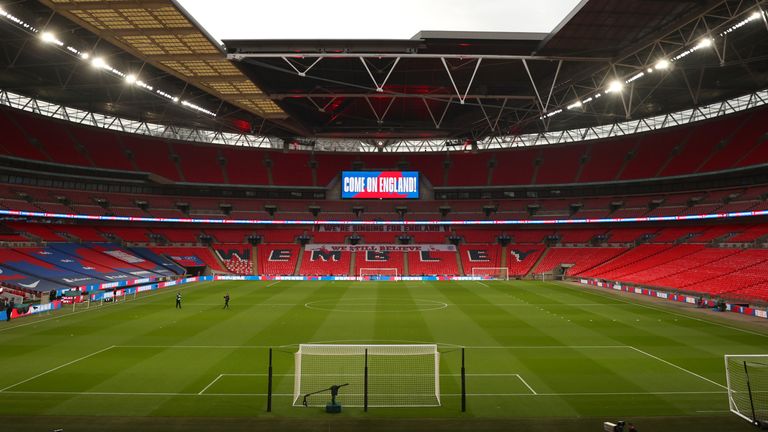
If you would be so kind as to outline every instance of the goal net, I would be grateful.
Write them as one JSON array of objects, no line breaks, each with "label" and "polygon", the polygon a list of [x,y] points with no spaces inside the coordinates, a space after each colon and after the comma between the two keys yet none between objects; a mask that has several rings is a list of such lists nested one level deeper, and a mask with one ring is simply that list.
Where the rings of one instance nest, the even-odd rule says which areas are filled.
[{"label": "goal net", "polygon": [[730,411],[757,426],[768,426],[768,355],[725,355],[725,363],[729,405]]},{"label": "goal net", "polygon": [[372,280],[383,279],[390,279],[394,280],[399,276],[397,268],[360,268],[359,273],[360,279],[368,279]]},{"label": "goal net", "polygon": [[340,390],[337,400],[342,406],[361,407],[366,405],[370,407],[421,407],[440,406],[439,375],[439,353],[435,344],[415,345],[367,345],[301,344],[295,355],[295,374],[293,406],[323,406],[330,401],[330,392],[323,392],[307,396],[312,393],[327,389],[334,385],[349,384]]},{"label": "goal net", "polygon": [[508,280],[508,275],[509,269],[504,267],[473,267],[472,270],[472,277],[481,277],[487,279],[491,279]]}]

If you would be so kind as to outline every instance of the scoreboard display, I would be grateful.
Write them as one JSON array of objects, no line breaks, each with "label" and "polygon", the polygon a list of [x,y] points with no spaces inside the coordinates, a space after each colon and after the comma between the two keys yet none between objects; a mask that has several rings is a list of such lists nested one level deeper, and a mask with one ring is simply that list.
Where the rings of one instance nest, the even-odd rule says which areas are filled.
[{"label": "scoreboard display", "polygon": [[341,199],[419,199],[419,173],[414,171],[343,171],[341,178]]}]

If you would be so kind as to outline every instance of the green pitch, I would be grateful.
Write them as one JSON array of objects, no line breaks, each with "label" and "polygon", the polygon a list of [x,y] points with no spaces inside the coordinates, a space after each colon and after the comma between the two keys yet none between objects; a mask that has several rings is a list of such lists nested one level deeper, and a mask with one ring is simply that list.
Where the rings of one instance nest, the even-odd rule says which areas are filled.
[{"label": "green pitch", "polygon": [[[148,294],[135,300],[19,320],[0,326],[0,430],[11,424],[15,430],[134,430],[362,430],[514,430],[600,430],[602,420],[630,420],[643,430],[751,430],[750,425],[727,412],[723,354],[766,353],[768,333],[722,321],[713,312],[703,315],[605,292],[548,282],[282,282],[205,282]],[[348,408],[335,417],[318,408],[293,408],[293,355],[299,343],[438,343],[441,353],[441,406],[433,408],[376,408],[366,413],[360,408]],[[268,348],[274,347],[274,386],[273,413],[265,413]],[[466,349],[467,385],[467,413],[460,413],[460,346]],[[176,291],[183,292],[183,309],[174,309]],[[223,295],[231,294],[231,309],[223,310]]]}]

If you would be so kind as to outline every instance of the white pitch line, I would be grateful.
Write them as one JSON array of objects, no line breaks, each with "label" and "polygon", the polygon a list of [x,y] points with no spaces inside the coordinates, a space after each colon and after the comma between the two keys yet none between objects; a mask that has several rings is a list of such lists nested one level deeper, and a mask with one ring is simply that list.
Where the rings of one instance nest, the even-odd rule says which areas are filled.
[{"label": "white pitch line", "polygon": [[21,381],[6,387],[0,390],[1,393],[9,389],[33,380],[42,376],[60,369],[78,362],[106,351],[116,347],[113,345],[81,357],[66,363],[53,368]]},{"label": "white pitch line", "polygon": [[275,285],[279,283],[281,281],[276,281],[272,283],[267,285],[267,287],[270,287]]},{"label": "white pitch line", "polygon": [[[16,325],[10,327],[0,328],[0,332],[7,331],[26,326],[67,317],[90,311],[111,310],[109,309],[103,309],[99,307],[94,307],[93,309],[89,308],[74,312],[70,312],[60,315],[48,318],[30,321],[22,324]],[[128,302],[134,302],[166,293],[165,288],[161,288],[159,292],[138,297],[134,299],[126,299],[114,304],[122,304]],[[181,290],[188,288],[197,283],[185,284],[178,289]],[[208,284],[211,282],[202,282],[202,284]]]},{"label": "white pitch line", "polygon": [[526,381],[521,375],[517,374],[515,374],[520,381],[535,395],[539,395],[538,394]]},{"label": "white pitch line", "polygon": [[490,286],[482,282],[477,281],[477,283],[486,287],[490,288]]},{"label": "white pitch line", "polygon": [[[150,348],[167,349],[171,348],[188,349],[259,349],[278,348],[278,346],[266,345],[115,345],[114,348],[134,348],[141,349],[145,348],[152,349]],[[633,348],[627,345],[597,345],[593,346],[589,345],[577,346],[559,345],[543,346],[456,346],[468,349],[562,349],[600,349]],[[438,343],[440,346],[442,343]]]},{"label": "white pitch line", "polygon": [[753,335],[764,337],[768,337],[768,334],[762,333],[720,323],[713,321],[671,311],[662,308],[656,307],[650,305],[633,302],[598,292],[593,292],[587,289],[581,289],[564,284],[556,284],[549,282],[544,282],[548,284],[559,287],[564,287],[577,292],[581,292],[597,296],[603,298],[617,301],[642,308],[650,309],[656,311],[697,321],[712,325],[726,328]]},{"label": "white pitch line", "polygon": [[216,383],[223,375],[224,374],[219,374],[215,379],[206,386],[199,392],[198,391],[198,395],[202,395],[205,391]]},{"label": "white pitch line", "polygon": [[217,381],[225,374],[219,374],[219,376],[218,376],[206,386],[201,390],[197,394],[201,395],[213,385],[216,384],[216,380]]},{"label": "white pitch line", "polygon": [[674,367],[685,372],[703,380],[722,388],[727,390],[727,387],[719,383],[702,376],[694,372],[663,359],[633,346],[628,347],[640,353],[659,361]]},{"label": "white pitch line", "polygon": [[[8,395],[19,394],[67,395],[94,396],[199,396],[207,397],[209,396],[218,397],[262,397],[268,395],[265,393],[202,393],[148,392],[84,392],[62,391],[11,391],[1,392]],[[688,395],[725,394],[728,392],[722,391],[700,391],[696,392],[686,391],[665,391],[663,392],[591,392],[569,393],[468,393],[467,396],[478,397],[518,397],[522,396],[553,397],[590,396],[632,396],[655,395]],[[273,393],[272,396],[277,397],[293,397],[293,393]],[[461,393],[448,393],[446,394],[441,394],[441,397],[460,397]]]},{"label": "white pitch line", "polygon": [[632,348],[627,345],[608,345],[600,346],[602,345],[592,346],[577,346],[559,345],[555,345],[549,346],[543,345],[541,346],[466,346],[463,348],[472,349],[603,349],[626,348]]}]

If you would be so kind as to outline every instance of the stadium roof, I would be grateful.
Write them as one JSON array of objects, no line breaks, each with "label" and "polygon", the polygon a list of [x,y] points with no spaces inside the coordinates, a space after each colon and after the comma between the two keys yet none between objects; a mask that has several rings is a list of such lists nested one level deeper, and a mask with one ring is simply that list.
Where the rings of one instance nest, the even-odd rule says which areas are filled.
[{"label": "stadium roof", "polygon": [[[284,137],[355,138],[390,142],[405,138],[465,140],[590,126],[655,115],[710,103],[768,87],[768,26],[760,9],[766,2],[699,0],[667,2],[632,0],[583,0],[549,33],[421,31],[410,39],[359,40],[225,40],[223,48],[182,8],[171,0],[132,1],[30,0],[3,7],[41,30],[36,34],[0,25],[5,66],[0,75],[0,85],[4,89],[86,109],[154,121],[206,128],[258,132]],[[82,60],[61,48],[58,53],[35,40],[42,32],[54,32],[61,40],[102,56],[119,72],[139,76],[154,89],[151,93],[125,85],[123,79],[85,67]],[[612,92],[606,91],[613,80],[623,85]],[[184,104],[172,103],[176,94]]]}]

